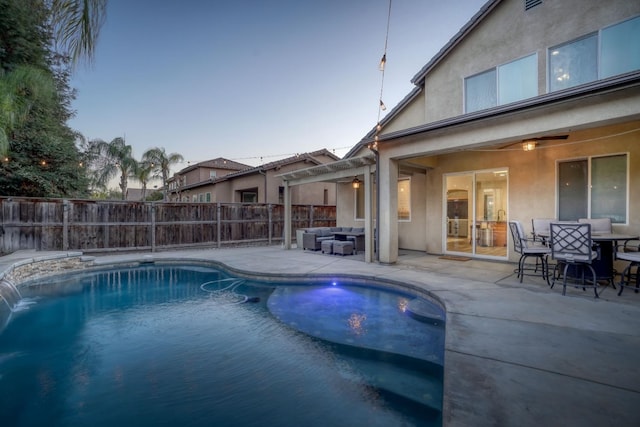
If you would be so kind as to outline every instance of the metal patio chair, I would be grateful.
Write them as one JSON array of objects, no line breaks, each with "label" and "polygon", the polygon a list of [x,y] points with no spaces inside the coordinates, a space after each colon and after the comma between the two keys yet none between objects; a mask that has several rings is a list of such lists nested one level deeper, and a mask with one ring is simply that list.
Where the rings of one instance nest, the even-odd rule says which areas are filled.
[{"label": "metal patio chair", "polygon": [[[532,239],[527,239],[524,232],[522,225],[519,221],[509,221],[509,225],[514,243],[514,250],[520,254],[520,258],[518,262],[517,276],[522,284],[524,275],[538,275],[538,262],[540,262],[541,275],[546,281],[549,286],[549,277],[548,255],[552,252],[550,248]],[[527,267],[526,259],[530,257],[536,257],[536,264],[532,267]],[[527,271],[532,272],[534,273],[527,273]]]},{"label": "metal patio chair", "polygon": [[532,234],[534,241],[538,241],[546,245],[548,244],[548,237],[550,233],[550,223],[556,221],[556,219],[548,218],[532,218]]},{"label": "metal patio chair", "polygon": [[[557,261],[551,284],[551,289],[555,285],[555,281],[559,278],[558,273],[562,269],[563,289],[562,295],[566,294],[567,280],[572,282],[586,290],[586,287],[593,287],[596,299],[599,297],[597,289],[598,285],[596,273],[591,264],[593,260],[598,257],[598,253],[593,248],[593,243],[591,235],[591,224],[587,223],[560,223],[552,222],[550,225],[550,243],[552,259]],[[585,277],[585,270],[589,271],[592,278],[590,285],[587,285],[587,281]]]},{"label": "metal patio chair", "polygon": [[[619,297],[622,293],[625,287],[633,287],[637,294],[640,290],[640,241],[634,240],[636,241],[628,241],[623,244],[618,246],[616,249],[615,255],[617,260],[626,261],[630,262],[621,274],[621,280],[619,283],[620,288],[618,294]],[[633,273],[633,268],[636,268],[635,273]],[[631,284],[633,280],[636,284]]]}]

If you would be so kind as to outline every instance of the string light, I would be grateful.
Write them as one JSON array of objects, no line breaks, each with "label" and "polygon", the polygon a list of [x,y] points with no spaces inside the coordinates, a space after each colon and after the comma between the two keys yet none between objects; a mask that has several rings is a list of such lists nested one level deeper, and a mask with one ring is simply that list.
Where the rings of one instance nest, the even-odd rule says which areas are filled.
[{"label": "string light", "polygon": [[377,151],[378,147],[379,135],[382,129],[381,123],[380,122],[381,112],[387,109],[382,99],[384,87],[384,80],[387,57],[387,53],[389,33],[391,12],[392,0],[389,0],[389,4],[387,18],[387,22],[383,54],[379,66],[381,73],[381,79],[379,101],[379,105],[376,129],[374,140],[374,144],[369,144],[369,148]]},{"label": "string light", "polygon": [[[299,152],[292,153],[285,153],[269,155],[259,155],[248,157],[237,158],[237,157],[222,160],[225,165],[229,161],[236,161],[240,162],[250,160],[257,160],[262,161],[266,159],[275,158],[279,158],[298,157],[302,154]],[[198,160],[194,159],[189,159],[178,163],[190,165],[203,162],[209,160],[207,159]],[[352,146],[343,146],[341,147],[327,148],[327,150],[335,154],[336,150],[347,150],[352,148]]]},{"label": "string light", "polygon": [[384,71],[386,63],[386,53],[382,56],[379,66],[380,71]]}]

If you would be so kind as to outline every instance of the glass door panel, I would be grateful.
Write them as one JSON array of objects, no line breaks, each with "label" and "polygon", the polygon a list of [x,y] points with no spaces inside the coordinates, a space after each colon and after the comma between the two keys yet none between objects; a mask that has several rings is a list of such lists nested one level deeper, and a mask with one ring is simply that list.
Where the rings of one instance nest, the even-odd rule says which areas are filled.
[{"label": "glass door panel", "polygon": [[452,252],[473,253],[473,231],[472,227],[473,215],[472,209],[473,203],[473,174],[465,174],[463,175],[450,175],[445,177],[446,195],[446,211],[444,227],[446,231],[446,252]]},{"label": "glass door panel", "polygon": [[507,256],[507,170],[495,170],[495,171],[477,172],[475,176],[476,205],[474,210],[476,219],[477,236],[475,254],[502,257]]},{"label": "glass door panel", "polygon": [[495,257],[506,257],[508,237],[507,214],[508,174],[506,170],[494,170],[445,176],[446,207],[444,228],[445,232],[446,252],[450,252]]}]

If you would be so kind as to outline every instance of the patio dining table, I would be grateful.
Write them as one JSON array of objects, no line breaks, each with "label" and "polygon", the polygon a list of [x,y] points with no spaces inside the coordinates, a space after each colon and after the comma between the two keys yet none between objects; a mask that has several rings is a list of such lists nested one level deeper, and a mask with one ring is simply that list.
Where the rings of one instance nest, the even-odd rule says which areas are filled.
[{"label": "patio dining table", "polygon": [[[640,237],[635,234],[611,233],[605,233],[595,232],[591,234],[592,241],[597,242],[599,247],[599,257],[592,262],[592,266],[594,269],[598,281],[605,281],[610,282],[613,286],[613,280],[615,272],[613,264],[614,258],[614,249],[620,241],[636,240]],[[540,236],[549,239],[550,235],[549,231],[544,233],[539,233]]]},{"label": "patio dining table", "polygon": [[350,236],[355,237],[355,248],[356,252],[365,250],[365,232],[356,232],[338,231],[332,232],[336,240],[343,240],[341,241],[349,240],[348,237]]}]

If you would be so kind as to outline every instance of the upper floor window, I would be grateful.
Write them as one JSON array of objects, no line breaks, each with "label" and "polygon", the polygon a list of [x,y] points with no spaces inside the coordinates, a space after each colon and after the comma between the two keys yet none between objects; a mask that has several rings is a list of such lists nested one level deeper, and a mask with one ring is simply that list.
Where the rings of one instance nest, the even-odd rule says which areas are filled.
[{"label": "upper floor window", "polygon": [[552,92],[620,74],[640,69],[640,20],[640,16],[605,28],[600,31],[560,45],[550,48],[548,53],[549,73],[549,91]]},{"label": "upper floor window", "polygon": [[538,94],[537,62],[537,54],[532,54],[465,79],[465,111],[468,113],[533,97]]},{"label": "upper floor window", "polygon": [[217,172],[214,170],[210,170],[209,175],[210,175],[210,179],[215,179],[217,176]]},{"label": "upper floor window", "polygon": [[597,34],[592,34],[578,40],[563,44],[555,47],[549,50],[549,89],[551,92],[571,87],[592,81],[597,80]]},{"label": "upper floor window", "polygon": [[601,33],[601,77],[604,78],[640,69],[640,16],[603,29]]}]

